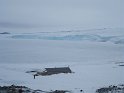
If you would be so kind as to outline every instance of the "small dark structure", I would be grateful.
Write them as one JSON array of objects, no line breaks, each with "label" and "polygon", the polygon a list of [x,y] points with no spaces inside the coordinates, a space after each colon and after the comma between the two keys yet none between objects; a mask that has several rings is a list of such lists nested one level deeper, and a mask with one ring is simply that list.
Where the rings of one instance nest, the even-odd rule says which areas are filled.
[{"label": "small dark structure", "polygon": [[45,68],[45,70],[41,72],[38,72],[37,71],[36,76],[41,75],[45,76],[46,75],[50,75],[62,73],[72,73],[71,69],[68,67],[61,67],[55,68],[57,67],[53,68]]},{"label": "small dark structure", "polygon": [[120,66],[124,66],[124,64],[120,64],[122,65],[118,65]]}]

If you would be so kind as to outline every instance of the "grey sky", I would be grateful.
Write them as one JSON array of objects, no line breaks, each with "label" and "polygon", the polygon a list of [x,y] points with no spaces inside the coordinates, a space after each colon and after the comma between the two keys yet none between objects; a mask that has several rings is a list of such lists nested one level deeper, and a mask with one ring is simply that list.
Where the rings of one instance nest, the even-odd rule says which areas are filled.
[{"label": "grey sky", "polygon": [[54,26],[54,27],[58,26],[73,27],[95,28],[96,27],[124,27],[124,0],[0,0],[0,28],[10,28],[10,27],[14,28],[31,27],[50,27]]}]

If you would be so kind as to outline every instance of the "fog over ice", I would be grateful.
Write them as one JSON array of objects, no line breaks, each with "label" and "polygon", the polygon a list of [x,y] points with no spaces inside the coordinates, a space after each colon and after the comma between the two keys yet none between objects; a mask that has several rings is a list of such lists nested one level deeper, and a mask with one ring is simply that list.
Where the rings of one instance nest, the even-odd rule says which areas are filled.
[{"label": "fog over ice", "polygon": [[0,30],[5,31],[9,30],[8,31],[12,30],[21,31],[25,29],[28,30],[42,30],[50,28],[51,30],[51,28],[62,29],[60,28],[69,29],[86,29],[93,28],[112,27],[124,27],[124,11],[123,13],[124,7],[124,1],[122,0],[0,0]]}]

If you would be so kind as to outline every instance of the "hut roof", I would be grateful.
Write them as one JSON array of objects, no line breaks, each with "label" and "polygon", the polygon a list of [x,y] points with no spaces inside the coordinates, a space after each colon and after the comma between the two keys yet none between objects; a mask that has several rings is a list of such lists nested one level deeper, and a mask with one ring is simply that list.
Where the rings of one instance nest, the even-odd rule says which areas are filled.
[{"label": "hut roof", "polygon": [[56,68],[45,68],[47,72],[58,72],[63,73],[61,72],[70,73],[72,72],[70,68],[68,67],[56,67],[58,68],[54,67]]}]

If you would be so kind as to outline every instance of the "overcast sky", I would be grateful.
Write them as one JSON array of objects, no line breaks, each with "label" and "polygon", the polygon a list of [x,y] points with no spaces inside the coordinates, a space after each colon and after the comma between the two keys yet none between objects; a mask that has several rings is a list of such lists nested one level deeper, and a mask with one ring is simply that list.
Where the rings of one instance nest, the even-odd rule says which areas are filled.
[{"label": "overcast sky", "polygon": [[124,0],[0,0],[0,28],[24,28],[47,27],[60,27],[58,26],[65,27],[74,27],[91,28],[110,27],[124,27]]}]

